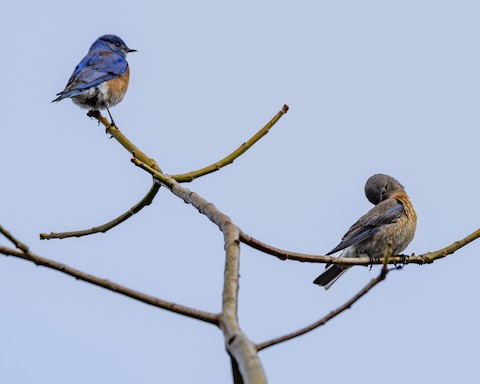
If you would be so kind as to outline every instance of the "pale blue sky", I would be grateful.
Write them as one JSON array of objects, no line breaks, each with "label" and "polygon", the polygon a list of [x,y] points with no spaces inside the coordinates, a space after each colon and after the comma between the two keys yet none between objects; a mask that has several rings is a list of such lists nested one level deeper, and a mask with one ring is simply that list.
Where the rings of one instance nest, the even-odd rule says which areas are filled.
[{"label": "pale blue sky", "polygon": [[[89,228],[106,222],[136,203],[150,187],[150,177],[130,163],[130,156],[79,108],[68,100],[50,104],[97,36],[115,32],[139,52],[129,55],[131,82],[126,98],[111,111],[122,131],[169,173],[187,172],[217,161],[255,133],[286,103],[291,110],[260,143],[229,167],[187,185],[231,217],[247,233],[277,247],[321,255],[334,247],[351,224],[371,207],[362,192],[365,180],[378,171],[395,177],[407,188],[419,218],[416,236],[405,253],[435,251],[479,228],[480,50],[480,1],[245,1],[240,4],[219,1],[147,2],[82,1],[2,2],[0,82],[2,149],[0,216],[2,224],[41,255],[171,301],[215,312],[220,310],[224,258],[221,232],[204,217],[162,188],[153,205],[109,233],[78,239],[41,242],[38,233]],[[230,383],[230,366],[218,328],[163,311],[22,261],[1,256],[0,261],[0,381],[7,383]],[[331,323],[307,335],[259,353],[270,383],[368,383],[473,382],[478,375],[480,241],[435,264],[421,267],[413,265],[395,273],[352,308]],[[328,293],[311,283],[323,266],[281,261],[242,246],[239,320],[246,334],[256,343],[289,332],[316,320],[354,294],[378,273],[361,267],[349,272]]]}]

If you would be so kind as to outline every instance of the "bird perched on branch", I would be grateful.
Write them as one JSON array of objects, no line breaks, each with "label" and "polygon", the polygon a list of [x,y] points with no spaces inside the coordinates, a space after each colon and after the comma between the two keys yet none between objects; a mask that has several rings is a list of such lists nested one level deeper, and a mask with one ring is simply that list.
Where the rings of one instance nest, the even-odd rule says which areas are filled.
[{"label": "bird perched on branch", "polygon": [[124,97],[128,87],[130,73],[128,64],[126,60],[127,53],[136,52],[136,50],[128,48],[122,39],[115,35],[105,35],[98,38],[91,46],[88,53],[75,68],[64,90],[56,95],[59,96],[51,102],[57,102],[66,98],[71,98],[73,102],[83,108],[94,110],[106,109],[111,119],[112,125],[114,125],[113,119],[110,113],[109,108],[119,103]]},{"label": "bird perched on branch", "polygon": [[[365,193],[368,200],[376,206],[350,227],[340,243],[332,250],[327,255],[343,250],[341,257],[358,257],[367,256],[373,259],[384,257],[390,245],[392,255],[398,254],[404,250],[413,239],[416,227],[416,213],[402,185],[395,178],[382,174],[375,174],[368,179],[365,186]],[[328,289],[351,266],[344,266],[332,264],[326,266],[326,271],[314,280],[314,283]]]}]

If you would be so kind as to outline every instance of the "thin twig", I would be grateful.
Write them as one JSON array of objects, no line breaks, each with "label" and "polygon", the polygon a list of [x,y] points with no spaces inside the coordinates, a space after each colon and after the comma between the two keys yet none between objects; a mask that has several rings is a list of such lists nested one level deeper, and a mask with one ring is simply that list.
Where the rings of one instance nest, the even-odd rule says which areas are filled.
[{"label": "thin twig", "polygon": [[151,204],[159,190],[161,185],[158,180],[154,179],[151,189],[149,191],[142,200],[120,216],[103,225],[91,228],[91,229],[67,232],[45,234],[45,233],[40,234],[40,240],[59,239],[74,237],[80,237],[97,233],[104,233],[125,221],[145,207]]},{"label": "thin twig", "polygon": [[287,251],[271,246],[260,241],[241,231],[240,234],[240,241],[248,245],[253,248],[258,250],[262,252],[276,257],[282,260],[291,260],[303,262],[320,263],[334,263],[338,257],[333,256],[311,255],[306,254]]},{"label": "thin twig", "polygon": [[[187,173],[171,176],[176,180],[180,182],[189,182],[197,178],[216,171],[231,163],[250,148],[267,133],[275,124],[289,109],[285,104],[282,109],[258,132],[249,140],[225,158],[211,165],[198,170]],[[160,186],[154,183],[147,195],[138,203],[125,213],[105,224],[90,229],[75,231],[57,233],[53,232],[49,234],[44,233],[40,234],[40,239],[44,240],[55,239],[60,239],[72,237],[80,237],[98,233],[104,233],[126,220],[146,206],[150,204],[157,193]],[[141,162],[158,171],[162,172],[160,168],[154,160],[148,156],[136,146],[127,138],[123,134],[117,126],[113,125],[98,111],[90,111],[87,116],[97,119],[97,121],[105,126],[106,132],[114,138],[137,159]]]},{"label": "thin twig", "polygon": [[249,149],[264,136],[265,136],[283,115],[286,114],[289,108],[286,104],[262,129],[261,129],[250,139],[226,157],[210,165],[198,170],[182,174],[172,175],[173,178],[178,182],[190,182],[197,178],[219,170],[225,166],[234,162],[235,160]]},{"label": "thin twig", "polygon": [[[91,229],[67,232],[56,233],[52,232],[49,234],[44,233],[40,234],[40,239],[60,239],[72,237],[79,237],[107,231],[118,225],[131,217],[146,206],[151,204],[159,189],[160,185],[154,181],[153,185],[145,197],[138,203],[126,212],[107,223]],[[146,163],[151,167],[161,172],[160,168],[154,160],[148,156],[136,146],[127,138],[123,134],[116,126],[111,124],[106,118],[102,116],[100,112],[92,110],[88,112],[88,116],[95,119],[106,127],[106,132],[112,136],[116,140],[135,157]]]},{"label": "thin twig", "polygon": [[324,317],[308,326],[291,333],[256,345],[257,351],[259,351],[280,343],[294,338],[309,332],[323,325],[344,311],[348,309],[357,301],[371,290],[375,286],[386,278],[388,271],[386,264],[385,263],[379,275],[369,283],[359,292],[353,297],[341,306],[334,310]]},{"label": "thin twig", "polygon": [[160,308],[209,323],[213,324],[218,326],[219,321],[218,319],[219,315],[199,310],[170,302],[155,297],[126,287],[106,279],[103,279],[76,269],[64,264],[37,255],[30,252],[27,253],[22,251],[0,246],[0,254],[8,256],[12,256],[32,262],[39,266],[43,266],[60,272],[72,276],[77,279],[102,287],[106,289],[156,307]]},{"label": "thin twig", "polygon": [[[373,260],[368,257],[351,258],[317,255],[311,255],[287,251],[268,245],[256,239],[241,231],[240,236],[240,241],[262,252],[276,257],[282,260],[290,260],[302,262],[319,263],[328,263],[340,265],[360,265],[383,264],[385,258],[381,258]],[[406,256],[408,255],[397,255],[393,256],[388,259],[388,264],[429,264],[448,255],[453,254],[454,252],[480,237],[480,228],[473,232],[464,238],[436,251],[424,253],[425,254]]]},{"label": "thin twig", "polygon": [[0,225],[0,233],[4,235],[16,248],[27,254],[30,252],[28,246],[27,246],[15,237],[8,231]]},{"label": "thin twig", "polygon": [[120,130],[117,126],[111,124],[106,118],[101,115],[99,111],[90,111],[87,115],[90,117],[97,119],[98,122],[104,125],[106,129],[106,133],[109,134],[122,145],[125,149],[131,153],[131,155],[137,158],[151,167],[161,172],[160,168],[154,160],[148,156],[131,142]]}]

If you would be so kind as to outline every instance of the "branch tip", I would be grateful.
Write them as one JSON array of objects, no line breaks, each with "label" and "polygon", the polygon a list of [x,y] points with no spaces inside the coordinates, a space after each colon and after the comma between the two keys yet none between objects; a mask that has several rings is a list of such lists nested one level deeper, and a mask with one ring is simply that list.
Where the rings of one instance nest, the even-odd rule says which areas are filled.
[{"label": "branch tip", "polygon": [[124,213],[112,220],[104,224],[85,230],[57,233],[51,232],[50,234],[42,233],[40,235],[40,240],[59,239],[74,237],[80,237],[93,234],[106,232],[128,219],[140,211],[145,207],[151,204],[160,188],[161,184],[154,180],[152,186],[146,195],[136,204]]},{"label": "branch tip", "polygon": [[290,108],[285,104],[282,109],[276,113],[276,115],[262,128],[252,137],[246,142],[242,143],[239,147],[226,157],[210,165],[192,172],[182,174],[172,175],[173,179],[180,183],[189,182],[197,178],[219,170],[225,166],[230,164],[244,153],[269,132],[269,131],[288,110]]}]

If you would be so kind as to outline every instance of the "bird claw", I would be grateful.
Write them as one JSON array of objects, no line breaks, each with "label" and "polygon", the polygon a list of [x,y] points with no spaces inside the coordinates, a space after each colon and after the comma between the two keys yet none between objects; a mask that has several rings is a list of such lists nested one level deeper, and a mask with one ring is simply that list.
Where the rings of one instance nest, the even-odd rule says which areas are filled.
[{"label": "bird claw", "polygon": [[397,269],[401,269],[407,264],[409,257],[408,255],[402,255],[404,254],[398,256],[401,258],[401,259],[399,263],[395,262],[394,263],[395,268]]},{"label": "bird claw", "polygon": [[89,110],[87,114],[87,116],[91,118],[96,118],[97,120],[100,116],[100,111],[98,110]]},{"label": "bird claw", "polygon": [[369,270],[372,270],[373,266],[375,262],[379,262],[380,259],[377,257],[375,257],[369,256],[370,262],[369,266]]}]

